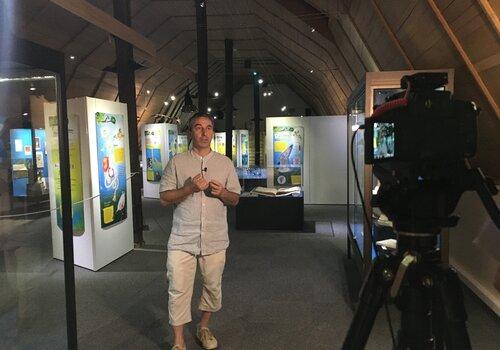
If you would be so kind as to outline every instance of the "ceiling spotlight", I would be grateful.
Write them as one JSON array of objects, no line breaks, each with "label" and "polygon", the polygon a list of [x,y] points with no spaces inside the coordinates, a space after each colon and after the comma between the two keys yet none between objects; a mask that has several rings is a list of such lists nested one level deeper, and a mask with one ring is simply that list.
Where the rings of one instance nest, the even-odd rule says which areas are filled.
[{"label": "ceiling spotlight", "polygon": [[315,28],[313,27],[311,27],[311,32],[315,32]]},{"label": "ceiling spotlight", "polygon": [[214,119],[217,120],[217,116],[214,116]]},{"label": "ceiling spotlight", "polygon": [[303,115],[300,115],[300,118],[303,118]]},{"label": "ceiling spotlight", "polygon": [[209,113],[212,111],[211,107],[208,107],[207,110],[208,114]]},{"label": "ceiling spotlight", "polygon": [[30,84],[29,90],[31,91],[35,91],[36,89],[36,87],[32,84]]},{"label": "ceiling spotlight", "polygon": [[281,109],[282,113],[283,112],[288,108],[286,106],[282,106]]},{"label": "ceiling spotlight", "polygon": [[259,78],[258,81],[259,84],[263,84],[264,80],[261,78]]},{"label": "ceiling spotlight", "polygon": [[255,72],[254,70],[253,75],[256,76],[257,74],[256,70]]},{"label": "ceiling spotlight", "polygon": [[268,95],[267,91],[266,93],[265,91],[263,94],[264,97],[267,97]]},{"label": "ceiling spotlight", "polygon": [[310,73],[313,73],[315,71],[312,69],[311,68]]},{"label": "ceiling spotlight", "polygon": [[215,91],[217,92],[214,92],[214,97],[219,97],[219,92]]},{"label": "ceiling spotlight", "polygon": [[146,90],[146,93],[149,94],[152,92],[150,90]]},{"label": "ceiling spotlight", "polygon": [[175,101],[176,98],[175,95],[171,95],[170,98],[172,101]]},{"label": "ceiling spotlight", "polygon": [[28,116],[28,113],[26,112],[21,115],[25,116]]},{"label": "ceiling spotlight", "polygon": [[75,60],[76,57],[73,55],[72,54],[69,58],[72,60]]},{"label": "ceiling spotlight", "polygon": [[164,105],[167,106],[169,105],[169,102],[168,101],[164,101]]}]

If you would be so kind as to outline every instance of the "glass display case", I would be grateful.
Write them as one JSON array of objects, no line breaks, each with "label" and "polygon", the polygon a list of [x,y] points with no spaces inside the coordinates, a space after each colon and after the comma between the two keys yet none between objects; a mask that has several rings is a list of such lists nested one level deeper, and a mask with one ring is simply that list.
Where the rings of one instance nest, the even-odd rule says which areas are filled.
[{"label": "glass display case", "polygon": [[254,167],[250,168],[238,167],[237,171],[242,189],[239,203],[236,209],[236,228],[244,230],[248,229],[271,230],[302,230],[304,222],[304,198],[302,186],[285,185],[281,186],[267,186],[268,182],[268,175],[275,173],[275,167]]},{"label": "glass display case", "polygon": [[[0,296],[0,321],[2,325],[2,336],[0,340],[0,349],[21,348],[63,348],[76,346],[75,298],[70,286],[74,286],[71,218],[69,188],[69,166],[62,163],[69,152],[66,146],[53,154],[61,163],[48,161],[47,137],[44,119],[44,104],[54,103],[53,121],[59,131],[68,131],[62,121],[67,120],[65,104],[64,61],[63,54],[24,40],[2,35],[0,39],[3,45],[0,51]],[[52,259],[52,247],[50,243],[50,213],[61,207],[65,222],[64,247],[67,259],[63,268],[62,263]],[[48,191],[56,178],[56,186],[63,191],[59,208],[50,207]],[[64,138],[57,134],[55,138],[58,145],[65,144]],[[55,167],[51,175],[48,167]]]},{"label": "glass display case", "polygon": [[[359,126],[364,124],[365,116],[365,83],[363,80],[350,97],[348,102],[347,117],[347,147],[348,155],[347,179],[348,187],[347,195],[348,209],[347,213],[348,231],[349,235],[348,240],[350,249],[348,253],[352,253],[358,265],[361,267],[364,253],[363,234],[363,214],[362,199],[357,188],[358,185],[360,189],[364,189],[364,178],[363,174],[364,168],[364,141],[362,132],[355,132]],[[356,177],[358,182],[357,186],[356,182]]]}]

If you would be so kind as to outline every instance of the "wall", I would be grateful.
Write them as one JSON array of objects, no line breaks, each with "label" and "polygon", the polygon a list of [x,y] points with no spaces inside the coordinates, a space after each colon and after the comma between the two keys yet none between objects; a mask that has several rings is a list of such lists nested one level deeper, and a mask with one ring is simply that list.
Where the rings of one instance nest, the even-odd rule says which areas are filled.
[{"label": "wall", "polygon": [[[458,225],[450,230],[449,259],[450,263],[458,272],[463,281],[498,315],[500,315],[500,248],[499,231],[489,217],[476,192],[464,192],[454,214],[460,217]],[[500,197],[495,195],[496,204],[500,206]]]}]

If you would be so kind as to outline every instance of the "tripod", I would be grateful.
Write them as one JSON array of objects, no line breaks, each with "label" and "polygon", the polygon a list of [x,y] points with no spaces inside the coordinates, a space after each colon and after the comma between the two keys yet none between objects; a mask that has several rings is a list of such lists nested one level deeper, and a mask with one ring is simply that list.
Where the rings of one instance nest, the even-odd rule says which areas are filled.
[{"label": "tripod", "polygon": [[389,293],[395,300],[395,304],[401,312],[401,328],[398,333],[396,349],[444,349],[444,345],[449,349],[470,349],[471,346],[466,327],[466,315],[460,283],[455,272],[441,263],[439,252],[436,248],[437,234],[398,232],[398,253],[394,255],[387,255],[376,258],[372,268],[363,285],[359,304],[345,340],[342,349],[347,350],[364,349],[378,311],[385,301]]}]

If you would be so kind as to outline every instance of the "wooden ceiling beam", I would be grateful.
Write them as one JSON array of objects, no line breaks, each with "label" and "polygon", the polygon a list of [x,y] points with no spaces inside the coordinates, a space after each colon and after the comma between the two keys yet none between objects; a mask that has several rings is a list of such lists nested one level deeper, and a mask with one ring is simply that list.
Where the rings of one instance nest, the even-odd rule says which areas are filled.
[{"label": "wooden ceiling beam", "polygon": [[479,86],[495,113],[498,119],[500,117],[500,110],[494,98],[491,94],[476,68],[467,54],[456,36],[436,4],[434,0],[427,0],[428,3],[432,10],[444,29],[465,63],[476,82]]},{"label": "wooden ceiling beam", "polygon": [[84,0],[49,0],[53,3],[81,18],[86,21],[119,38],[129,43],[144,53],[139,53],[139,56],[146,56],[148,59],[161,66],[191,80],[195,80],[195,73],[191,70],[168,59],[159,55],[153,42],[138,32],[125,25],[101,9]]},{"label": "wooden ceiling beam", "polygon": [[375,12],[382,23],[388,35],[391,39],[403,57],[409,69],[414,70],[414,67],[406,52],[400,43],[395,34],[389,25],[382,12],[377,4],[375,0],[370,0]]},{"label": "wooden ceiling beam", "polygon": [[494,29],[495,29],[497,36],[499,36],[500,30],[500,22],[498,16],[492,7],[489,1],[487,0],[478,0],[478,2],[489,20]]}]

